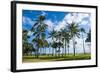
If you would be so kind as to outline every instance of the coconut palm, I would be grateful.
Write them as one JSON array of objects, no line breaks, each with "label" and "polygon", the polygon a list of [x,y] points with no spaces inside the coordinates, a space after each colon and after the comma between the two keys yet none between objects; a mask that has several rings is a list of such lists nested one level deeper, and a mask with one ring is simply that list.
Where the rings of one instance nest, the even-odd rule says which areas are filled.
[{"label": "coconut palm", "polygon": [[87,37],[85,41],[86,42],[88,42],[88,45],[91,50],[91,30],[89,30],[88,34],[87,32]]},{"label": "coconut palm", "polygon": [[91,31],[90,29],[88,34],[87,32],[87,37],[85,41],[86,42],[91,42]]},{"label": "coconut palm", "polygon": [[82,34],[83,43],[83,47],[84,53],[85,55],[85,51],[84,40],[83,33],[85,33],[85,29],[83,28],[80,29],[80,30]]},{"label": "coconut palm", "polygon": [[80,32],[78,24],[77,24],[74,22],[70,23],[66,23],[68,24],[68,28],[70,32],[70,37],[72,38],[73,44],[73,52],[75,57],[75,45],[76,41],[75,43],[75,37],[78,37],[79,38],[80,33],[78,32]]},{"label": "coconut palm", "polygon": [[67,27],[63,29],[61,29],[62,36],[62,40],[64,40],[65,45],[64,43],[65,51],[65,56],[66,54],[66,45],[68,49],[68,55],[69,53],[69,47],[70,35],[68,29],[67,31]]},{"label": "coconut palm", "polygon": [[27,30],[23,30],[22,33],[22,39],[23,51],[23,55],[27,54],[26,47],[27,49],[27,42],[28,44],[27,39],[27,35],[28,31]]},{"label": "coconut palm", "polygon": [[48,55],[51,55],[51,52],[52,48],[51,50],[52,43],[50,41],[48,45],[49,53]]},{"label": "coconut palm", "polygon": [[57,56],[57,51],[58,43],[54,41],[54,42],[51,43],[51,47],[52,47],[54,51],[55,49],[55,54],[53,50],[52,55],[56,54],[54,55]]},{"label": "coconut palm", "polygon": [[[54,29],[49,33],[49,37],[47,37],[52,39],[52,43],[54,43],[54,40],[56,36],[56,31]],[[54,46],[50,46],[52,47],[52,57],[54,55],[55,47]],[[51,45],[52,45],[52,44],[51,43]]]},{"label": "coconut palm", "polygon": [[60,50],[62,43],[61,44],[61,39],[62,35],[61,37],[61,31],[56,32],[56,36],[55,34],[56,38],[56,42],[58,40],[57,44],[58,50],[56,51],[60,54],[57,55],[60,57],[61,48]]},{"label": "coconut palm", "polygon": [[[33,30],[33,34],[35,38],[34,37],[33,42],[36,48],[36,54],[38,59],[39,53],[40,52],[38,52],[40,48],[44,48],[45,47],[45,43],[47,43],[45,39],[46,37],[46,32],[45,34],[47,26],[44,22],[45,18],[45,16],[40,15],[37,21],[33,26],[31,30],[32,32]],[[44,41],[45,41],[45,42],[44,43]]]}]

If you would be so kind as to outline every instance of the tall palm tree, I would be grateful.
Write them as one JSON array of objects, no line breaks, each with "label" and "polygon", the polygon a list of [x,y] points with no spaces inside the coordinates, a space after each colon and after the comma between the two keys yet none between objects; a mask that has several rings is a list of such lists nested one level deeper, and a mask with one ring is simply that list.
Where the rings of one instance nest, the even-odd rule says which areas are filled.
[{"label": "tall palm tree", "polygon": [[54,53],[56,57],[57,55],[57,51],[58,43],[54,41],[54,42],[51,43],[51,47],[55,50],[55,54],[53,50],[52,55],[53,57]]},{"label": "tall palm tree", "polygon": [[85,41],[86,42],[91,42],[91,30],[89,30],[88,34],[87,32],[87,37]]},{"label": "tall palm tree", "polygon": [[22,34],[22,39],[23,51],[23,55],[27,54],[26,47],[27,49],[27,42],[28,44],[27,39],[27,35],[28,31],[23,29]]},{"label": "tall palm tree", "polygon": [[49,51],[49,55],[51,55],[51,51],[52,49],[51,48],[52,44],[51,41],[48,45]]},{"label": "tall palm tree", "polygon": [[86,42],[88,42],[88,45],[91,50],[91,30],[89,30],[88,34],[87,32],[87,37],[85,41]]},{"label": "tall palm tree", "polygon": [[63,38],[64,40],[65,45],[64,43],[65,47],[65,56],[66,54],[66,45],[68,49],[68,54],[69,52],[69,47],[70,35],[68,30],[65,30],[68,28],[66,27],[63,29],[61,29],[62,36],[62,40]]},{"label": "tall palm tree", "polygon": [[84,40],[83,33],[85,33],[85,29],[83,28],[80,29],[80,30],[82,34],[83,44],[83,49],[85,55],[85,51]]},{"label": "tall palm tree", "polygon": [[58,54],[59,52],[58,57],[60,57],[61,48],[60,50],[62,43],[61,42],[61,38],[62,36],[61,31],[58,31],[56,34],[56,39],[57,41],[58,39],[57,46],[59,49],[57,50]]},{"label": "tall palm tree", "polygon": [[[56,36],[56,31],[54,29],[49,33],[49,37],[47,37],[52,39],[52,43],[54,43],[54,40]],[[53,46],[51,46],[52,47],[52,57],[54,55],[55,48]],[[52,44],[51,45],[52,45]]]},{"label": "tall palm tree", "polygon": [[35,38],[33,39],[33,43],[35,43],[36,47],[35,45],[36,49],[36,55],[38,59],[39,54],[39,50],[40,48],[44,48],[45,44],[44,46],[45,41],[44,43],[46,37],[46,33],[44,32],[46,32],[47,24],[44,23],[45,17],[46,16],[40,15],[37,21],[33,26],[31,30],[32,32],[33,30],[33,34]]},{"label": "tall palm tree", "polygon": [[77,24],[74,22],[70,23],[66,23],[68,24],[68,28],[70,32],[70,35],[72,39],[73,43],[73,52],[75,57],[75,52],[76,54],[75,50],[75,46],[76,42],[75,41],[75,37],[78,37],[79,38],[80,33],[78,32],[80,32],[78,24]]}]

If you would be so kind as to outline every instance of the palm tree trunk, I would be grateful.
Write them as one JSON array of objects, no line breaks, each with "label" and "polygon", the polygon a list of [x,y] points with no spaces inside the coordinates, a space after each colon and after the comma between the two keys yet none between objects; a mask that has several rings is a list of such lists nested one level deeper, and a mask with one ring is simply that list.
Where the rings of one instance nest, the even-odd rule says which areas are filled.
[{"label": "palm tree trunk", "polygon": [[[60,56],[60,45],[59,47],[59,58]],[[59,37],[59,44],[60,42],[60,35]]]},{"label": "palm tree trunk", "polygon": [[62,48],[61,55],[63,58],[63,50]]},{"label": "palm tree trunk", "polygon": [[65,57],[66,55],[66,39],[65,41]]},{"label": "palm tree trunk", "polygon": [[44,48],[45,50],[45,55],[47,55],[46,52],[46,48]]},{"label": "palm tree trunk", "polygon": [[60,57],[60,46],[59,49],[58,57]]},{"label": "palm tree trunk", "polygon": [[73,37],[73,51],[75,57],[75,41]]},{"label": "palm tree trunk", "polygon": [[69,54],[69,43],[68,45],[68,56]]},{"label": "palm tree trunk", "polygon": [[83,44],[83,49],[85,55],[85,48],[84,43],[83,32],[82,34]]},{"label": "palm tree trunk", "polygon": [[54,54],[54,48],[52,48],[52,57]]},{"label": "palm tree trunk", "polygon": [[49,51],[48,56],[50,56],[50,54],[51,48],[49,46]]},{"label": "palm tree trunk", "polygon": [[[52,48],[52,57],[54,54],[54,48]],[[52,37],[53,42],[54,42],[54,38]]]},{"label": "palm tree trunk", "polygon": [[36,52],[36,58],[40,57],[39,56],[38,49]]},{"label": "palm tree trunk", "polygon": [[63,47],[62,52],[62,56],[63,58],[65,51],[64,53],[65,49],[64,40],[63,41]]}]

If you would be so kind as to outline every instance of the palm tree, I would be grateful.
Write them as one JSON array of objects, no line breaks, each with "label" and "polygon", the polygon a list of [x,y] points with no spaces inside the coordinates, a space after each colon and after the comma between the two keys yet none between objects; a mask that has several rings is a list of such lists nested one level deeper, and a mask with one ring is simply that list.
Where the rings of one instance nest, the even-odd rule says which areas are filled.
[{"label": "palm tree", "polygon": [[75,43],[75,37],[78,37],[78,39],[80,34],[78,33],[80,32],[78,24],[77,24],[74,22],[70,23],[71,24],[67,23],[68,24],[68,28],[70,32],[70,37],[72,38],[73,44],[73,51],[75,57],[75,45],[76,41]]},{"label": "palm tree", "polygon": [[[56,31],[54,29],[49,33],[49,37],[47,37],[52,39],[52,43],[54,43],[54,39],[56,37]],[[54,50],[56,49],[53,46],[51,46],[52,47],[52,57],[54,55]],[[51,45],[52,45],[52,44]],[[54,48],[54,49],[53,48]]]},{"label": "palm tree", "polygon": [[90,29],[88,34],[87,32],[87,40],[86,38],[85,42],[91,42],[91,31]]},{"label": "palm tree", "polygon": [[23,55],[27,54],[27,49],[26,51],[27,46],[27,42],[28,44],[27,39],[27,35],[28,31],[23,29],[22,34],[22,39],[23,51]]},{"label": "palm tree", "polygon": [[52,44],[51,41],[48,45],[49,51],[49,55],[51,55],[51,51],[52,49],[51,48]]},{"label": "palm tree", "polygon": [[88,45],[91,50],[91,30],[89,30],[88,34],[87,32],[87,37],[85,41],[85,42],[89,42]]},{"label": "palm tree", "polygon": [[58,48],[60,48],[56,51],[60,54],[58,54],[59,58],[60,56],[61,49],[60,49],[62,44],[61,41],[61,32],[59,31],[57,32],[56,33],[56,40],[58,40],[57,45]]},{"label": "palm tree", "polygon": [[[45,46],[44,42],[45,43],[44,41],[46,41],[45,39],[46,37],[46,32],[45,34],[47,26],[44,22],[45,18],[45,16],[41,15],[40,15],[38,20],[37,21],[33,26],[31,30],[32,31],[35,38],[33,40],[34,45],[35,43],[36,51],[36,55],[38,59],[39,53],[40,52],[38,52],[40,48],[44,48]],[[47,43],[48,42],[46,42],[46,43]]]},{"label": "palm tree", "polygon": [[47,40],[43,40],[43,44],[45,51],[45,56],[46,54],[46,48],[50,47],[49,46],[49,44]]},{"label": "palm tree", "polygon": [[68,49],[68,55],[69,53],[69,47],[70,35],[68,30],[67,29],[66,31],[67,27],[63,29],[61,29],[62,36],[62,40],[64,40],[65,45],[64,43],[65,47],[65,56],[66,54],[66,45]]},{"label": "palm tree", "polygon": [[[58,43],[54,41],[54,42],[51,43],[51,48],[52,46],[53,50],[55,50],[55,57],[57,54],[57,50],[56,52],[58,45]],[[54,55],[54,51],[52,53],[52,57]]]},{"label": "palm tree", "polygon": [[85,51],[84,40],[83,33],[85,33],[85,29],[83,28],[80,29],[80,30],[82,34],[83,43],[83,47],[84,53],[85,55]]}]

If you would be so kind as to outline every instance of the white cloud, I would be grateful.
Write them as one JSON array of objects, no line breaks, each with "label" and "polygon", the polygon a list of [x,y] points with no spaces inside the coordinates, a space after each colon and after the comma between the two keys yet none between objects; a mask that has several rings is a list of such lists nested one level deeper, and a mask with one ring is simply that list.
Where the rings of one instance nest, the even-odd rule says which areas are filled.
[{"label": "white cloud", "polygon": [[[67,24],[66,24],[66,20],[68,23],[72,23],[72,21],[76,22],[76,23],[81,23],[79,25],[87,25],[87,24],[90,24],[89,20],[90,21],[90,15],[88,13],[68,13],[68,14],[66,14],[62,21],[56,22],[57,21],[53,22],[51,20],[47,20],[45,21],[47,24],[48,25],[48,29],[51,30],[54,28],[56,31],[59,31],[60,29],[63,29]],[[76,36],[75,41],[77,41],[76,48],[75,50],[76,50],[76,53],[84,53],[82,45],[83,46],[83,41],[82,38],[77,38]],[[85,44],[85,50],[87,53],[90,53],[91,52],[91,50],[85,41],[84,41]],[[73,43],[72,40],[70,40],[70,48],[69,48],[69,51],[70,53],[73,53]],[[48,39],[48,41],[52,41],[51,37],[50,39]],[[55,23],[59,23],[56,26]],[[86,37],[84,37],[84,40],[86,39]],[[87,19],[85,19],[86,17]],[[84,20],[85,19],[85,20]],[[66,47],[67,47],[67,46]]]},{"label": "white cloud", "polygon": [[69,13],[65,15],[64,20],[68,22],[68,23],[72,23],[73,19],[74,21],[74,16],[72,16],[72,13]]},{"label": "white cloud", "polygon": [[52,31],[55,26],[55,24],[50,20],[46,20],[44,21],[48,26],[48,30],[51,31]]},{"label": "white cloud", "polygon": [[[88,13],[68,13],[64,18],[64,20],[68,22],[68,23],[72,23],[72,21],[77,23],[82,23],[84,21],[82,20],[87,21],[91,20],[90,19],[90,14]],[[85,20],[83,19],[87,18],[87,20]],[[83,24],[79,24],[81,25]]]},{"label": "white cloud", "polygon": [[29,36],[32,36],[33,33],[30,31],[29,30],[27,35]]},{"label": "white cloud", "polygon": [[[75,22],[80,24],[78,25],[88,25],[86,24],[90,25],[90,21],[89,23],[90,19],[90,14],[88,13],[69,13],[67,14],[66,14],[63,20],[59,22],[58,23],[58,24],[55,28],[55,30],[60,31],[58,30],[62,29],[67,25],[69,24],[66,24],[66,22],[69,23]],[[87,19],[88,20],[85,19],[86,17]]]},{"label": "white cloud", "polygon": [[65,21],[61,21],[57,23],[59,24],[55,26],[57,27],[53,28],[57,31],[59,31],[64,28],[66,24]]},{"label": "white cloud", "polygon": [[89,24],[89,21],[85,20],[83,20],[80,24],[80,25],[84,25]]},{"label": "white cloud", "polygon": [[42,10],[42,14],[41,15],[45,16],[47,13],[43,11]]},{"label": "white cloud", "polygon": [[[76,53],[84,53],[83,46],[83,39],[82,38],[77,38],[76,36],[75,41],[78,43],[75,45],[76,49],[75,47]],[[88,46],[86,42],[84,41],[85,51],[86,53],[90,53],[91,51],[90,47]],[[70,49],[69,47],[70,53],[73,53],[73,42],[74,41],[70,40]],[[84,40],[87,39],[85,38],[84,38]]]},{"label": "white cloud", "polygon": [[28,17],[23,16],[22,19],[22,21],[24,25],[27,24],[33,25],[34,23],[34,21],[33,21]]}]

